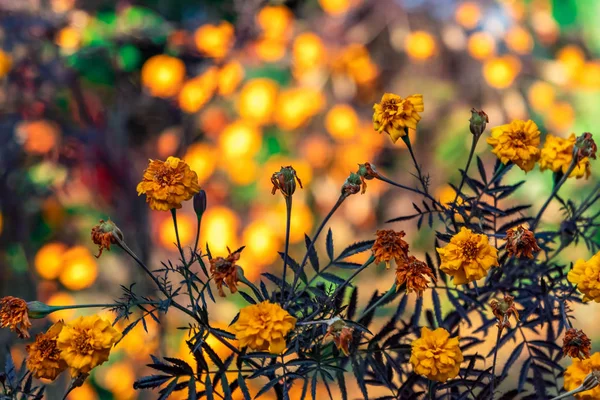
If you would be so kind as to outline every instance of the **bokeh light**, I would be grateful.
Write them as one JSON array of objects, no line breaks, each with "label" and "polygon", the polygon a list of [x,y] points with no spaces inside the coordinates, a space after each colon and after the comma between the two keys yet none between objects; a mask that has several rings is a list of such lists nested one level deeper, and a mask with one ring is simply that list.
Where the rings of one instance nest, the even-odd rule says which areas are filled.
[{"label": "bokeh light", "polygon": [[82,246],[75,246],[66,251],[63,255],[63,268],[59,277],[61,283],[67,288],[74,291],[82,290],[91,286],[97,278],[98,272],[96,260],[87,248]]},{"label": "bokeh light", "polygon": [[262,78],[257,78],[247,82],[242,88],[240,94],[238,104],[238,111],[241,116],[250,120],[258,124],[265,124],[270,122],[277,98],[278,86],[276,82],[270,79]]},{"label": "bokeh light", "polygon": [[436,51],[436,43],[434,37],[430,33],[423,31],[415,31],[408,35],[405,41],[405,48],[408,55],[415,60],[426,60],[432,57]]},{"label": "bokeh light", "polygon": [[467,47],[470,55],[474,58],[481,60],[486,59],[495,54],[496,48],[496,43],[494,37],[490,34],[486,32],[476,32],[470,36],[467,43]]},{"label": "bokeh light", "polygon": [[241,121],[236,121],[226,127],[219,138],[219,147],[224,157],[230,160],[234,160],[240,157],[249,157],[254,155],[261,148],[262,136],[260,130],[252,123],[239,120]]},{"label": "bokeh light", "polygon": [[156,55],[147,60],[144,64],[141,71],[141,77],[142,83],[149,91],[151,95],[159,97],[170,97],[174,96],[178,93],[180,88],[183,83],[185,75],[185,65],[180,59],[166,55]]},{"label": "bokeh light", "polygon": [[483,66],[483,74],[485,79],[488,83],[491,86],[498,89],[503,89],[508,87],[513,83],[521,68],[521,63],[518,58],[510,55],[494,58],[486,61]]},{"label": "bokeh light", "polygon": [[214,257],[227,255],[227,247],[229,246],[232,251],[236,249],[238,244],[237,236],[240,225],[239,217],[229,208],[222,206],[216,206],[208,209],[205,213],[202,220],[201,235],[203,242],[207,242]]},{"label": "bokeh light", "polygon": [[[69,294],[65,292],[57,292],[49,297],[45,302],[48,306],[71,306],[76,304],[75,299]],[[76,313],[76,309],[68,309],[64,310],[56,311],[49,315],[49,319],[53,322],[56,322],[60,320],[64,320],[67,321],[73,318]]]},{"label": "bokeh light", "polygon": [[355,111],[351,106],[344,104],[334,106],[330,109],[325,118],[325,126],[328,132],[333,138],[341,140],[351,138],[356,135],[359,121],[358,117]]},{"label": "bokeh light", "polygon": [[213,173],[217,164],[218,159],[215,147],[209,144],[203,143],[196,143],[189,146],[187,151],[183,158],[190,166],[190,169],[196,172],[200,184],[206,181]]},{"label": "bokeh light", "polygon": [[[185,249],[188,246],[193,245],[192,241],[194,240],[196,229],[196,218],[191,217],[185,213],[179,212],[177,215],[177,224],[180,242]],[[177,238],[172,219],[169,216],[162,219],[159,225],[159,232],[160,242],[163,247],[174,252],[177,251],[176,245],[177,241]]]},{"label": "bokeh light", "polygon": [[477,2],[469,1],[464,2],[460,3],[455,12],[455,18],[458,23],[464,27],[468,29],[472,29],[476,27],[480,20],[481,16],[481,10],[479,5]]},{"label": "bokeh light", "polygon": [[40,248],[36,254],[34,261],[35,269],[42,278],[50,280],[55,279],[60,275],[64,265],[63,258],[64,255],[67,250],[67,246],[65,244],[58,242],[52,242],[54,243],[49,243]]},{"label": "bokeh light", "polygon": [[225,56],[233,45],[234,29],[232,25],[226,21],[222,21],[219,25],[206,24],[201,26],[195,31],[194,36],[195,45],[200,52],[207,56],[219,59],[225,57]]}]

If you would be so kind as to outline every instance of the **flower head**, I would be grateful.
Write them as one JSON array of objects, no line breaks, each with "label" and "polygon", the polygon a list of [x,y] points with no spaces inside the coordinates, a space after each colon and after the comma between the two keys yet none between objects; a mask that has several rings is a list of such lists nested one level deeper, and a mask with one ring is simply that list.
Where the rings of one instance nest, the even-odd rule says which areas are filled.
[{"label": "flower head", "polygon": [[98,225],[94,226],[91,231],[91,235],[93,243],[99,246],[99,252],[96,258],[99,258],[101,255],[104,248],[110,251],[110,244],[118,244],[117,238],[123,241],[123,234],[119,228],[109,219],[108,221],[100,220]]},{"label": "flower head", "polygon": [[326,333],[324,337],[332,336],[336,347],[340,350],[347,356],[351,353],[349,347],[352,341],[353,337],[354,329],[346,324],[343,320],[339,319],[330,324]]},{"label": "flower head", "polygon": [[[573,133],[566,139],[548,134],[541,152],[539,163],[541,170],[551,169],[554,172],[559,172],[566,173],[569,168],[573,158],[576,139]],[[588,178],[590,174],[590,160],[586,157],[580,160],[568,177],[575,177],[578,179],[583,177]]]},{"label": "flower head", "polygon": [[292,316],[278,304],[267,301],[257,304],[247,306],[241,309],[238,320],[230,327],[240,342],[240,347],[248,347],[253,350],[264,351],[268,351],[274,354],[279,354],[285,350],[286,346],[286,342],[285,338],[289,332],[295,328],[296,323],[296,319]]},{"label": "flower head", "polygon": [[282,166],[279,172],[273,173],[271,180],[273,185],[272,192],[273,196],[279,189],[283,195],[287,197],[288,196],[293,195],[296,189],[296,181],[302,189],[302,182],[297,175],[295,169],[291,166],[284,167]]},{"label": "flower head", "polygon": [[372,252],[375,257],[375,263],[385,262],[388,270],[390,267],[390,262],[393,258],[398,266],[403,263],[408,259],[409,244],[402,239],[405,235],[404,231],[397,232],[393,230],[377,230],[376,235],[376,239],[372,247]]},{"label": "flower head", "polygon": [[245,248],[243,247],[232,253],[228,247],[229,254],[226,258],[220,257],[212,258],[209,260],[210,264],[210,270],[218,290],[218,292],[221,297],[226,297],[223,288],[223,283],[226,283],[229,288],[231,293],[237,293],[238,272],[238,268],[242,268],[235,264],[240,259],[241,251]]},{"label": "flower head", "polygon": [[486,276],[489,269],[493,266],[498,266],[497,249],[490,244],[487,236],[483,234],[477,234],[473,232],[468,228],[462,227],[460,232],[454,235],[446,247],[436,249],[441,258],[441,262],[440,269],[446,273],[454,277],[454,283],[458,285],[478,280]]},{"label": "flower head", "polygon": [[541,250],[537,243],[533,232],[521,226],[507,230],[506,239],[506,249],[509,255],[519,258],[526,257],[533,260],[533,253],[537,253]]},{"label": "flower head", "polygon": [[532,121],[513,120],[510,124],[503,125],[493,128],[491,134],[487,141],[493,148],[492,152],[505,164],[512,162],[526,172],[532,170],[536,162],[540,156],[540,151],[538,147],[540,143],[540,132],[536,124]]},{"label": "flower head", "polygon": [[413,341],[411,345],[411,354],[410,361],[414,368],[415,373],[422,375],[431,380],[440,382],[444,382],[457,376],[460,369],[460,365],[463,360],[462,352],[459,346],[459,337],[450,338],[449,332],[443,328],[439,328],[433,331],[424,326],[421,331],[421,337]]},{"label": "flower head", "polygon": [[181,203],[190,199],[200,191],[197,174],[182,160],[176,157],[169,157],[165,162],[158,160],[150,160],[148,168],[144,172],[142,181],[138,184],[137,189],[138,195],[145,194],[147,198],[146,200],[152,210],[165,211],[176,208],[177,209],[181,208]]},{"label": "flower head", "polygon": [[72,376],[89,373],[92,369],[108,360],[112,347],[122,336],[108,321],[96,315],[81,317],[63,327],[57,339],[57,346],[61,353],[61,357],[71,369]]},{"label": "flower head", "polygon": [[394,143],[401,137],[406,135],[406,128],[416,129],[417,125],[421,118],[419,113],[424,111],[423,95],[419,94],[411,95],[404,99],[397,95],[389,93],[385,93],[382,98],[380,103],[376,103],[373,107],[373,123],[374,129],[380,133],[384,132],[389,135]]},{"label": "flower head", "polygon": [[515,306],[514,301],[514,297],[509,295],[505,295],[503,300],[501,301],[494,299],[489,303],[491,307],[494,315],[497,319],[497,325],[500,330],[511,327],[509,318],[512,316],[519,322],[519,313]]},{"label": "flower head", "polygon": [[31,336],[28,331],[32,325],[29,319],[27,302],[19,298],[7,296],[0,299],[0,328],[9,327],[11,331],[16,332],[19,338],[27,339]]},{"label": "flower head", "polygon": [[424,290],[427,288],[430,281],[436,282],[436,280],[430,267],[424,262],[417,259],[413,256],[408,256],[402,263],[397,263],[396,276],[396,285],[398,289],[402,284],[406,284],[406,293],[416,292],[418,296],[422,296]]},{"label": "flower head", "polygon": [[563,338],[563,343],[562,350],[564,356],[569,356],[572,358],[586,359],[590,357],[591,345],[591,341],[588,337],[582,330],[578,330],[574,328],[567,329]]},{"label": "flower head", "polygon": [[[584,383],[589,375],[593,372],[597,373],[600,372],[600,353],[596,352],[589,358],[584,360],[574,359],[572,365],[567,368],[564,373],[564,388],[568,391],[574,390]],[[590,385],[592,388],[575,395],[578,400],[595,400],[600,398],[600,386],[598,385],[596,379],[596,385]]]},{"label": "flower head", "polygon": [[600,252],[597,252],[592,258],[587,261],[581,259],[577,261],[569,272],[567,276],[568,281],[577,285],[577,289],[584,294],[583,301],[586,302],[593,300],[598,303],[600,303]]},{"label": "flower head", "polygon": [[27,367],[32,373],[35,378],[40,379],[46,379],[53,380],[68,367],[61,357],[61,353],[57,346],[57,339],[64,326],[63,321],[59,321],[48,329],[47,332],[36,335],[34,343],[27,345],[26,348],[28,355],[26,363]]}]

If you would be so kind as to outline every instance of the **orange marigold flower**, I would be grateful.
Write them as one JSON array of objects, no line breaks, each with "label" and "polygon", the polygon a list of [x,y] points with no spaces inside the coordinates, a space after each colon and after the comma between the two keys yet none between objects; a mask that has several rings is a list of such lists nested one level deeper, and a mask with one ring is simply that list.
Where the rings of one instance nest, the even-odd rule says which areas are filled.
[{"label": "orange marigold flower", "polygon": [[533,260],[533,253],[537,253],[541,250],[537,243],[533,232],[521,226],[507,230],[506,239],[506,249],[509,255],[519,258],[526,257]]},{"label": "orange marigold flower", "polygon": [[373,107],[374,112],[372,117],[374,129],[380,133],[384,132],[389,135],[394,143],[400,138],[406,135],[406,128],[416,129],[421,117],[419,113],[424,111],[423,95],[419,94],[411,95],[404,99],[397,95],[389,93],[385,93],[382,98],[380,103],[376,103]]},{"label": "orange marigold flower", "polygon": [[19,338],[27,339],[31,336],[28,331],[32,325],[29,319],[27,302],[19,298],[7,296],[0,299],[0,328],[9,327],[11,331],[16,332]]},{"label": "orange marigold flower", "polygon": [[414,368],[414,372],[435,381],[444,382],[457,376],[460,369],[460,365],[463,360],[462,352],[459,346],[459,337],[450,338],[450,333],[442,327],[432,331],[426,327],[422,327],[420,338],[413,341],[411,345],[411,354],[410,361]]},{"label": "orange marigold flower", "polygon": [[564,373],[564,387],[568,392],[581,386],[591,373],[593,373],[592,377],[595,377],[596,386],[592,383],[586,387],[591,387],[591,389],[579,393],[574,396],[579,400],[596,400],[600,398],[600,385],[597,384],[600,377],[600,352],[595,352],[590,358],[582,360],[578,359],[573,359],[573,364],[566,369]]},{"label": "orange marigold flower", "polygon": [[40,379],[44,379],[55,380],[57,376],[67,368],[67,365],[61,357],[61,352],[57,346],[57,339],[64,326],[63,321],[59,321],[48,329],[47,332],[36,335],[35,342],[26,346],[26,350],[28,354],[26,362],[27,367],[32,373],[35,378]]},{"label": "orange marigold flower", "polygon": [[274,196],[277,190],[280,190],[283,195],[287,197],[288,196],[293,195],[296,189],[296,181],[302,189],[302,183],[295,170],[292,166],[282,167],[279,172],[273,173],[271,180],[273,187],[271,192]]},{"label": "orange marigold flower", "polygon": [[404,231],[397,232],[393,230],[377,230],[376,235],[376,239],[372,247],[372,252],[375,257],[375,263],[385,262],[388,270],[390,267],[390,260],[395,259],[397,265],[404,263],[408,256],[409,244],[402,239],[405,235]]},{"label": "orange marigold flower", "polygon": [[493,266],[498,266],[497,249],[489,244],[489,240],[487,236],[483,234],[477,234],[473,232],[468,228],[462,227],[460,232],[454,235],[446,246],[442,248],[437,248],[441,261],[440,269],[446,273],[454,277],[454,284],[459,285],[478,280],[486,276],[489,269]]},{"label": "orange marigold flower", "polygon": [[346,324],[343,320],[339,319],[334,322],[330,324],[328,329],[324,337],[332,336],[335,346],[340,350],[347,356],[351,353],[349,347],[352,341],[353,337],[354,329]]},{"label": "orange marigold flower", "polygon": [[98,225],[94,226],[91,231],[91,235],[93,243],[99,246],[99,253],[94,257],[99,258],[105,248],[110,251],[110,244],[118,244],[117,237],[121,240],[123,240],[123,234],[119,228],[109,219],[108,221],[100,220]]},{"label": "orange marigold flower", "polygon": [[499,301],[495,299],[490,302],[493,313],[497,319],[497,325],[500,330],[511,327],[509,318],[512,316],[519,322],[519,313],[515,306],[514,301],[514,297],[509,295],[505,295],[503,300]]},{"label": "orange marigold flower", "polygon": [[505,164],[512,162],[527,172],[532,170],[540,155],[540,150],[538,147],[540,143],[540,132],[536,124],[532,121],[513,120],[510,124],[501,125],[492,129],[491,134],[487,141],[493,148],[492,152]]},{"label": "orange marigold flower", "polygon": [[600,251],[587,261],[581,259],[577,261],[569,272],[567,276],[568,281],[577,285],[577,289],[584,294],[583,301],[586,302],[593,300],[598,303],[600,303]]},{"label": "orange marigold flower", "polygon": [[172,209],[178,209],[182,207],[181,203],[191,199],[194,195],[200,191],[197,174],[190,169],[189,165],[179,158],[170,156],[165,162],[158,160],[150,160],[148,168],[144,172],[142,181],[138,184],[137,189],[138,195],[145,194],[151,210],[164,211]]},{"label": "orange marigold flower", "polygon": [[[419,260],[412,256],[410,256],[400,263],[397,263],[396,276],[396,281],[397,289],[399,289],[402,284],[406,284],[406,293],[416,292],[418,296],[422,296],[424,290],[427,288],[430,281],[436,282],[436,279],[430,267],[426,263]],[[427,277],[431,278],[428,281]]]},{"label": "orange marigold flower", "polygon": [[220,257],[212,258],[209,260],[211,273],[217,287],[219,295],[222,297],[226,297],[223,288],[223,283],[226,283],[232,294],[237,292],[238,272],[238,268],[242,268],[235,264],[240,259],[241,253],[244,247],[241,248],[232,253],[228,246],[227,248],[229,254],[226,258]]},{"label": "orange marigold flower", "polygon": [[[549,134],[546,137],[539,161],[540,169],[543,170],[549,169],[555,172],[559,172],[566,173],[573,159],[574,148],[576,140],[575,134],[572,134],[566,139]],[[577,164],[569,176],[579,179],[583,177],[587,178],[591,175],[589,158],[583,157]]]},{"label": "orange marigold flower", "polygon": [[564,356],[569,356],[572,358],[586,359],[590,357],[591,345],[591,341],[588,337],[582,330],[578,330],[574,328],[567,329],[563,338],[563,343],[562,350]]}]

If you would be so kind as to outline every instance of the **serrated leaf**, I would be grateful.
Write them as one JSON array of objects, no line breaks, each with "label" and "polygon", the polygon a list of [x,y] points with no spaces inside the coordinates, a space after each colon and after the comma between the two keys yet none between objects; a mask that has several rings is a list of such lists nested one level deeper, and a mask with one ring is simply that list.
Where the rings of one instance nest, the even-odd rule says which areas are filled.
[{"label": "serrated leaf", "polygon": [[331,228],[329,228],[326,241],[326,247],[328,256],[331,262],[334,258],[334,251],[333,236]]}]

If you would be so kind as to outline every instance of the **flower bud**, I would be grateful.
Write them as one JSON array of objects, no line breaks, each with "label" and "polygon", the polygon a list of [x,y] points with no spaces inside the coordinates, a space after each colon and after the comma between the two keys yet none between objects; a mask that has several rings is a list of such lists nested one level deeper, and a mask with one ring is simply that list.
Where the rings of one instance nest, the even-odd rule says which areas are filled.
[{"label": "flower bud", "polygon": [[362,180],[360,176],[355,173],[351,173],[342,186],[341,193],[346,196],[358,193],[361,189],[362,184]]},{"label": "flower bud", "polygon": [[362,164],[358,164],[359,166],[357,173],[360,177],[362,187],[361,194],[365,194],[367,186],[366,180],[371,180],[375,178],[379,177],[379,175],[373,166],[368,162]]},{"label": "flower bud", "polygon": [[198,219],[200,219],[205,211],[207,207],[207,196],[205,190],[201,189],[195,196],[194,194],[193,203],[193,207]]},{"label": "flower bud", "polygon": [[585,158],[596,159],[597,146],[593,138],[591,133],[587,132],[578,137],[577,138],[574,147],[574,153],[576,156],[578,162]]},{"label": "flower bud", "polygon": [[34,319],[38,319],[45,318],[49,314],[56,310],[54,308],[49,306],[41,302],[37,301],[27,302],[27,309],[28,317]]},{"label": "flower bud", "polygon": [[472,108],[471,111],[472,114],[470,120],[470,130],[472,134],[478,137],[485,131],[486,125],[489,121],[487,114],[482,110],[477,110],[474,108]]},{"label": "flower bud", "polygon": [[296,172],[292,166],[285,167],[281,167],[280,171],[272,174],[271,181],[273,185],[272,194],[275,194],[277,190],[280,190],[283,195],[287,197],[293,195],[296,189],[296,181],[302,189],[302,184],[296,173]]}]

